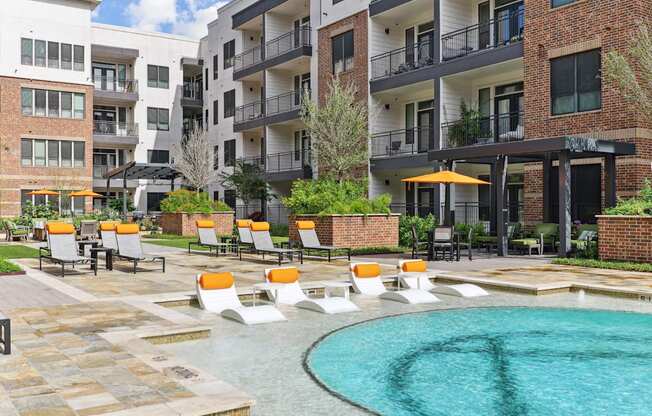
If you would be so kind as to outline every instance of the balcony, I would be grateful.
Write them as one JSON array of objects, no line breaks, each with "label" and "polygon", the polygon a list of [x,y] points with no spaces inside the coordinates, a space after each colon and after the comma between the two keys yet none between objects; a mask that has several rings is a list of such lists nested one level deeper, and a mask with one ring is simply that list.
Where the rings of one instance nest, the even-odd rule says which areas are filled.
[{"label": "balcony", "polygon": [[238,80],[263,70],[295,59],[304,56],[312,56],[311,37],[311,28],[307,26],[302,26],[265,43],[264,48],[257,46],[242,53],[234,57],[233,72],[233,79]]},{"label": "balcony", "polygon": [[[273,124],[298,118],[302,100],[301,92],[297,91],[292,91],[268,98],[264,101],[257,101],[236,108],[234,120],[234,131],[238,132],[255,128],[268,124]],[[310,97],[310,90],[306,92]]]},{"label": "balcony", "polygon": [[516,112],[512,113],[504,113],[490,116],[458,121],[441,124],[441,139],[442,149],[457,148],[468,146],[519,141],[524,140],[524,129],[523,124],[524,116],[524,112]]},{"label": "balcony", "polygon": [[115,122],[95,120],[93,127],[93,140],[94,144],[127,145],[138,145],[138,123]]},{"label": "balcony", "polygon": [[120,103],[132,103],[138,101],[138,84],[137,80],[119,80],[112,77],[102,77],[98,76],[93,78],[94,84],[94,98],[119,104]]},{"label": "balcony", "polygon": [[202,82],[184,82],[181,100],[181,105],[189,107],[203,107],[203,103]]},{"label": "balcony", "polygon": [[257,166],[264,171],[266,180],[271,181],[279,181],[299,179],[308,179],[312,177],[311,156],[310,148],[302,151],[298,150],[294,151],[271,154],[263,156],[240,158],[239,160],[247,164]]},{"label": "balcony", "polygon": [[371,158],[377,158],[390,157],[410,155],[420,153],[425,153],[434,147],[434,136],[432,128],[423,128],[415,127],[415,128],[396,130],[384,132],[372,135],[371,142]]},{"label": "balcony", "polygon": [[442,35],[441,40],[441,47],[442,61],[446,61],[462,57],[497,48],[504,47],[522,42],[524,31],[524,10],[522,8],[514,12],[491,20],[485,23],[469,26],[453,32]]},{"label": "balcony", "polygon": [[396,49],[371,58],[371,81],[395,76],[427,67],[431,66],[435,63],[431,42],[420,42],[407,47]]}]

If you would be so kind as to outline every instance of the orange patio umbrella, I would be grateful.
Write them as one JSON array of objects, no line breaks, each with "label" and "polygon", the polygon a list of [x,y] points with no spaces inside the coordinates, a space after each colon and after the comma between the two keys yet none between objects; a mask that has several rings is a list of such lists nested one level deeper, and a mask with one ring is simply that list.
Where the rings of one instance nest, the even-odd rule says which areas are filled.
[{"label": "orange patio umbrella", "polygon": [[49,190],[45,189],[39,189],[41,190],[37,190],[29,192],[28,195],[47,196],[58,196],[59,194],[59,192]]},{"label": "orange patio umbrella", "polygon": [[411,183],[420,183],[443,184],[448,185],[452,184],[463,185],[490,185],[490,183],[482,180],[464,175],[451,171],[444,170],[442,171],[432,173],[403,179],[400,181]]},{"label": "orange patio umbrella", "polygon": [[72,197],[102,197],[104,196],[91,190],[82,190],[80,191],[75,191],[70,193],[69,196]]}]

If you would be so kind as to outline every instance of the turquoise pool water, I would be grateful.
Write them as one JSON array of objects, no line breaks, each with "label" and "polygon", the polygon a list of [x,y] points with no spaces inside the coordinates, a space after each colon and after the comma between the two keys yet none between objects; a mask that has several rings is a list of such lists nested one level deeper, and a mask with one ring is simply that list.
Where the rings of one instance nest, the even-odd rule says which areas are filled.
[{"label": "turquoise pool water", "polygon": [[541,416],[546,415],[624,415],[631,416],[652,414],[652,401],[648,399],[652,386],[652,315],[632,313],[588,310],[529,308],[479,308],[411,314],[370,321],[334,332],[317,343],[306,357],[306,365],[313,375],[330,390],[352,402],[380,414],[396,416],[477,415]]}]

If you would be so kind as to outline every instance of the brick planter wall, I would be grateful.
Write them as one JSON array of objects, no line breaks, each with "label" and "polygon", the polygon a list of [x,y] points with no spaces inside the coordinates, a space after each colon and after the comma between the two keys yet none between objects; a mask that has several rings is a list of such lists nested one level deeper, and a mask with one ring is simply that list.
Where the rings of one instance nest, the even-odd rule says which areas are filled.
[{"label": "brick planter wall", "polygon": [[398,235],[400,214],[377,214],[375,215],[327,215],[323,216],[311,215],[289,216],[289,238],[293,241],[300,241],[295,222],[297,220],[305,220],[314,221],[317,234],[322,245],[357,248],[366,247],[398,247]]},{"label": "brick planter wall", "polygon": [[598,219],[599,256],[601,260],[617,260],[641,262],[652,262],[652,217],[600,215]]},{"label": "brick planter wall", "polygon": [[218,212],[210,214],[173,213],[161,213],[160,223],[164,233],[187,236],[197,236],[196,220],[211,220],[215,222],[215,230],[218,235],[232,235],[235,214],[232,210],[227,212]]}]

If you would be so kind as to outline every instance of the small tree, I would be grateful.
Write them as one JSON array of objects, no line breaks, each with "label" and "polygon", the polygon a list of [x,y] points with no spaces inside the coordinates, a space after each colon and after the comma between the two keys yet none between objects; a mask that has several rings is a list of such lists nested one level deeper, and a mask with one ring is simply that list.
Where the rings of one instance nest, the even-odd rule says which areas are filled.
[{"label": "small tree", "polygon": [[195,126],[183,139],[181,143],[173,145],[171,153],[174,161],[173,166],[198,193],[216,180],[217,176],[217,172],[213,167],[213,149],[208,137],[207,132],[199,126]]},{"label": "small tree", "polygon": [[642,115],[652,122],[652,36],[649,32],[646,24],[640,22],[633,34],[631,46],[628,52],[624,55],[616,51],[611,51],[606,55],[604,73],[606,79],[614,82],[626,100],[634,105]]},{"label": "small tree", "polygon": [[313,155],[313,160],[319,160],[320,175],[336,179],[340,181],[354,178],[356,169],[368,162],[368,140],[369,136],[367,124],[368,116],[366,102],[356,100],[356,89],[353,83],[342,84],[338,79],[332,79],[324,105],[320,106],[306,96],[302,101],[301,117],[305,124],[310,135]]},{"label": "small tree", "polygon": [[233,173],[222,173],[219,175],[223,186],[230,189],[234,189],[237,197],[247,206],[252,199],[268,200],[270,196],[268,185],[264,177],[264,173],[259,164],[251,163],[244,160],[237,160],[234,166]]}]

